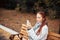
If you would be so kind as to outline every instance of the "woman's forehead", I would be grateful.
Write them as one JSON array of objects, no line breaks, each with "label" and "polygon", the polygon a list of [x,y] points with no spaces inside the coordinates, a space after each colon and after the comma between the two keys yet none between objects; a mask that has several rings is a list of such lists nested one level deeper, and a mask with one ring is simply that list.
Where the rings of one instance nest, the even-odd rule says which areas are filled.
[{"label": "woman's forehead", "polygon": [[38,13],[37,14],[37,17],[40,17],[43,16]]}]

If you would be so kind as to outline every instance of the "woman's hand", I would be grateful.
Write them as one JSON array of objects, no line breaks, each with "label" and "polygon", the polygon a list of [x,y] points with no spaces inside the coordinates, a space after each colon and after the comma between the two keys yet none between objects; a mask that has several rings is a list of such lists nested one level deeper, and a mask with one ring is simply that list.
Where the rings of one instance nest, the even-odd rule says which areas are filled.
[{"label": "woman's hand", "polygon": [[27,25],[27,29],[31,29],[32,28],[31,24],[29,25]]}]

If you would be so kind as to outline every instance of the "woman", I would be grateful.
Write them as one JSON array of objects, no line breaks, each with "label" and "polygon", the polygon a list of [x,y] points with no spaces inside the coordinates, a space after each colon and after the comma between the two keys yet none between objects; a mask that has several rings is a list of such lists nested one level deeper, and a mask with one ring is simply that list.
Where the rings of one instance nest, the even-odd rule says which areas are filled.
[{"label": "woman", "polygon": [[28,30],[24,32],[28,32],[28,34],[29,40],[46,40],[47,38],[48,32],[48,28],[46,24],[46,17],[44,12],[38,12],[36,16],[36,19],[37,21],[34,27],[29,30]]}]

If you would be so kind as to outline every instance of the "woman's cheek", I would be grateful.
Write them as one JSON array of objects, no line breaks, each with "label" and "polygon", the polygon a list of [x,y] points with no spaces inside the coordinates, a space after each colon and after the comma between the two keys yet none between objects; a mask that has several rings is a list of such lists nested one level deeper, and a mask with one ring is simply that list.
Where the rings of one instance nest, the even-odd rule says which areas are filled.
[{"label": "woman's cheek", "polygon": [[42,18],[41,18],[36,21],[41,22],[42,22]]},{"label": "woman's cheek", "polygon": [[37,22],[40,22],[40,19],[37,19]]}]

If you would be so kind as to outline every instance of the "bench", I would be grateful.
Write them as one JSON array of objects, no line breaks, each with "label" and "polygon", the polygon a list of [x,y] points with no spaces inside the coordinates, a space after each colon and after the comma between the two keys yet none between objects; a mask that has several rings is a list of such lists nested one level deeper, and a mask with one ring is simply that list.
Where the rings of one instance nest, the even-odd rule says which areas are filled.
[{"label": "bench", "polygon": [[60,34],[55,33],[53,32],[49,32],[47,40],[60,40]]}]

